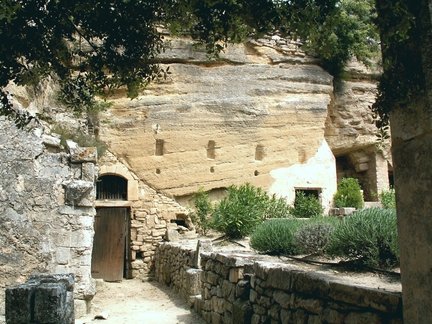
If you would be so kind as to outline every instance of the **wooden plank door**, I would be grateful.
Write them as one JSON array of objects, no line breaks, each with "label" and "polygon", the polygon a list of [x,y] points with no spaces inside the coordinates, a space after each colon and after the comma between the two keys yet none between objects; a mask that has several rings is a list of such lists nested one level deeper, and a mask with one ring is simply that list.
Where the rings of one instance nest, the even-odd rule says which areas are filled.
[{"label": "wooden plank door", "polygon": [[127,208],[98,208],[94,225],[95,232],[92,255],[92,277],[103,279],[106,281],[121,281],[123,277],[126,230],[127,214]]}]

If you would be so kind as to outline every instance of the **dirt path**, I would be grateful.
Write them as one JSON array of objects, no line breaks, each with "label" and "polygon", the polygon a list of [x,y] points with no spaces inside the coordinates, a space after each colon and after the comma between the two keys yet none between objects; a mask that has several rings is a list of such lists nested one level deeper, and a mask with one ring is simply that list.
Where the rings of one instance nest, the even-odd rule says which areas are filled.
[{"label": "dirt path", "polygon": [[[102,282],[98,282],[98,292],[93,300],[92,312],[85,318],[77,319],[75,324],[173,324],[203,324],[205,323],[199,315],[189,308],[186,302],[179,297],[173,290],[166,286],[155,281],[145,281],[135,279],[131,280],[124,280],[118,283]],[[102,313],[108,314],[108,319],[96,319],[93,317]]]}]

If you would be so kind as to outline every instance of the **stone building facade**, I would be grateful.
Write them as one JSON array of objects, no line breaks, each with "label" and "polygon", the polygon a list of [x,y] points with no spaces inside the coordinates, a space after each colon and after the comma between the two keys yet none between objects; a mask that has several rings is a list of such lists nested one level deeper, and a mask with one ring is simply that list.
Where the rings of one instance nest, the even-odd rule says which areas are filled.
[{"label": "stone building facade", "polygon": [[17,129],[13,122],[0,118],[0,248],[0,300],[1,304],[0,315],[4,315],[4,289],[9,286],[25,282],[29,275],[44,273],[75,274],[76,283],[75,288],[76,314],[85,314],[90,301],[96,292],[91,276],[91,259],[93,239],[93,225],[95,212],[94,203],[94,192],[96,152],[94,148],[81,148],[71,141],[67,150],[60,145],[60,139],[45,132],[43,125],[36,125],[30,130]]}]

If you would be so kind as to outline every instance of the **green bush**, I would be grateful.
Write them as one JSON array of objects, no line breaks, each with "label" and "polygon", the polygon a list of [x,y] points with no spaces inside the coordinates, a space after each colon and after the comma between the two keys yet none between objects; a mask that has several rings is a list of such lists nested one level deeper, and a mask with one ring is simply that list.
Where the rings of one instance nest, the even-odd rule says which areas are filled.
[{"label": "green bush", "polygon": [[311,195],[307,195],[302,191],[297,191],[295,201],[294,207],[290,207],[290,214],[297,218],[307,218],[322,215],[324,209],[319,200],[315,196]]},{"label": "green bush", "polygon": [[295,243],[294,234],[298,228],[302,226],[302,221],[297,219],[277,219],[273,220],[267,220],[256,228],[250,239],[250,246],[256,250],[264,253],[280,255],[281,254],[295,254],[297,251],[297,247]]},{"label": "green bush", "polygon": [[227,236],[231,238],[238,238],[247,236],[254,230],[256,226],[263,222],[268,204],[269,198],[266,192],[260,188],[254,187],[248,183],[247,183],[238,187],[233,185],[227,188],[227,196],[222,199],[216,206],[213,215],[213,220],[212,227],[217,230],[222,232]]},{"label": "green bush", "polygon": [[66,141],[71,140],[75,142],[82,147],[96,147],[97,153],[98,158],[102,157],[105,153],[108,148],[108,144],[93,136],[84,133],[82,130],[78,129],[72,131],[58,124],[53,127],[52,132],[60,135],[61,145],[66,146]]},{"label": "green bush", "polygon": [[298,253],[303,254],[310,254],[315,253],[322,254],[330,240],[331,235],[334,229],[339,221],[336,217],[315,217],[317,218],[312,218],[305,223],[305,225],[298,229],[294,235],[295,241],[297,248]]},{"label": "green bush", "polygon": [[273,194],[266,204],[267,206],[264,213],[264,218],[291,218],[290,209],[291,208],[287,203],[285,199],[285,198],[280,197],[278,198],[274,195]]},{"label": "green bush", "polygon": [[204,235],[206,234],[211,225],[211,216],[214,209],[211,200],[208,195],[201,187],[193,196],[194,200],[194,204],[195,210],[190,216],[193,223],[201,230]]},{"label": "green bush", "polygon": [[338,207],[353,207],[357,209],[362,209],[364,204],[360,186],[357,179],[353,178],[343,178],[338,185],[337,192],[334,197],[334,204]]},{"label": "green bush", "polygon": [[269,197],[263,189],[254,187],[248,183],[240,186],[231,186],[227,188],[227,195],[220,203],[216,205],[213,214],[212,228],[222,232],[231,238],[239,238],[249,235],[254,230],[256,226],[263,222],[267,218],[286,218],[290,217],[290,207],[284,198],[278,198],[274,195]]},{"label": "green bush", "polygon": [[397,227],[395,210],[379,208],[371,208],[357,212],[345,217],[337,226],[334,230],[327,248],[327,253],[333,257],[340,257],[346,260],[355,261],[369,266],[385,268],[398,265],[399,259]]},{"label": "green bush", "polygon": [[396,209],[396,205],[395,194],[394,188],[390,188],[389,190],[385,190],[380,193],[379,198],[380,201],[383,206],[383,208],[390,209]]}]

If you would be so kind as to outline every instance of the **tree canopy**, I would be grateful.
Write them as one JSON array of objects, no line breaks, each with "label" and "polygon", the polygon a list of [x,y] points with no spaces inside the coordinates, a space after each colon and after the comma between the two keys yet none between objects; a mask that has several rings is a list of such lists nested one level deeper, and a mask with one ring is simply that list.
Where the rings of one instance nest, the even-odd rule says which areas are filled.
[{"label": "tree canopy", "polygon": [[95,95],[105,95],[120,87],[126,87],[128,96],[132,98],[150,82],[166,73],[158,64],[158,56],[164,49],[164,40],[161,28],[167,29],[175,35],[188,35],[205,46],[208,54],[215,56],[223,49],[225,44],[244,41],[248,37],[256,37],[277,32],[284,35],[301,39],[305,45],[305,49],[320,59],[323,67],[335,75],[339,74],[346,62],[353,56],[366,64],[378,49],[378,38],[373,20],[376,15],[373,0],[150,0],[0,0],[0,114],[14,117],[18,124],[24,124],[28,116],[16,112],[11,106],[10,97],[5,88],[11,81],[18,85],[35,85],[47,77],[56,78],[61,86],[59,97],[63,103],[78,112],[88,109],[96,104]]}]

